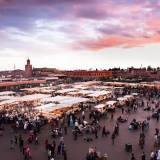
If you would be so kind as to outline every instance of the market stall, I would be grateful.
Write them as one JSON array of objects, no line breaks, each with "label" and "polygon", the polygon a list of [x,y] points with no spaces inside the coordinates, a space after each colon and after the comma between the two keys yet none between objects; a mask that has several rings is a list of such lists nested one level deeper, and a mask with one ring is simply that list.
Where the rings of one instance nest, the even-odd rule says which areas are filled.
[{"label": "market stall", "polygon": [[0,92],[0,96],[9,96],[17,94],[15,93],[17,92],[9,91],[3,91],[5,92]]},{"label": "market stall", "polygon": [[[59,116],[65,112],[69,112],[78,110],[82,104],[86,103],[90,100],[86,98],[77,97],[65,96],[57,96],[55,97],[50,97],[42,99],[41,102],[44,103],[40,106],[38,106],[34,109],[40,110],[39,111],[46,114],[44,115],[47,115],[48,112],[48,115]],[[49,104],[44,104],[47,103]]]},{"label": "market stall", "polygon": [[128,102],[126,101],[132,101],[135,97],[132,95],[125,95],[125,96],[117,98],[119,105],[124,105]]},{"label": "market stall", "polygon": [[100,113],[104,113],[106,110],[106,104],[100,104],[95,106],[94,105],[93,110],[100,112]]},{"label": "market stall", "polygon": [[111,91],[107,91],[104,90],[100,91],[92,91],[92,93],[87,95],[87,97],[91,98],[98,102],[108,99],[112,97],[112,92]]},{"label": "market stall", "polygon": [[117,106],[117,101],[107,101],[106,104],[107,110],[115,110]]}]

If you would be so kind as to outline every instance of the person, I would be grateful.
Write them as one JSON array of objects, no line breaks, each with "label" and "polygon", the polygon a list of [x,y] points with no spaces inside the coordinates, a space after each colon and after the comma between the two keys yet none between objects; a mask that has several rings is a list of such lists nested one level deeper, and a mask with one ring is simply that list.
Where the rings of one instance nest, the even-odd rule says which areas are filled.
[{"label": "person", "polygon": [[158,135],[159,133],[159,129],[157,128],[155,128],[155,135]]},{"label": "person", "polygon": [[122,106],[122,114],[124,114],[124,108]]},{"label": "person", "polygon": [[85,113],[83,109],[82,114],[82,118],[84,121],[85,117]]},{"label": "person", "polygon": [[36,135],[35,140],[35,144],[38,145],[38,137]]},{"label": "person", "polygon": [[115,133],[112,133],[112,137],[111,135],[112,141],[113,146],[114,145],[115,135]]},{"label": "person", "polygon": [[15,144],[17,144],[18,140],[17,135],[15,133],[14,140]]},{"label": "person", "polygon": [[21,137],[19,140],[19,147],[21,153],[23,151],[24,141]]},{"label": "person", "polygon": [[144,152],[143,151],[141,158],[141,160],[146,160],[146,156]]},{"label": "person", "polygon": [[158,150],[157,156],[157,160],[160,160],[160,150]]},{"label": "person", "polygon": [[64,149],[63,154],[63,159],[66,160],[67,160],[67,154],[66,149]]},{"label": "person", "polygon": [[31,151],[29,149],[28,154],[28,160],[31,160],[32,158]]},{"label": "person", "polygon": [[48,150],[48,139],[46,139],[45,142],[45,149]]},{"label": "person", "polygon": [[52,159],[51,158],[51,151],[52,150],[48,149],[48,160]]},{"label": "person", "polygon": [[14,149],[14,142],[13,138],[11,138],[10,143],[10,148],[11,150]]},{"label": "person", "polygon": [[49,160],[55,160],[54,157],[50,157],[52,158]]},{"label": "person", "polygon": [[106,130],[105,126],[103,126],[102,133],[102,137],[106,136]]},{"label": "person", "polygon": [[111,116],[111,120],[113,120],[114,116],[112,112]]},{"label": "person", "polygon": [[117,123],[114,130],[114,132],[117,136],[119,133],[119,124]]},{"label": "person", "polygon": [[145,136],[143,132],[141,134],[140,132],[139,143],[139,144],[142,150],[144,148],[145,140]]},{"label": "person", "polygon": [[52,148],[53,152],[52,150],[53,154],[55,154],[56,145],[56,142],[57,141],[53,140],[52,144]]},{"label": "person", "polygon": [[158,123],[159,121],[159,113],[156,118],[157,120]]},{"label": "person", "polygon": [[57,148],[57,155],[60,155],[61,153],[61,144],[59,144]]},{"label": "person", "polygon": [[150,160],[154,160],[155,154],[152,150],[151,152],[150,156]]},{"label": "person", "polygon": [[106,152],[103,156],[103,160],[108,160],[108,156]]},{"label": "person", "polygon": [[96,127],[95,128],[95,137],[97,140],[98,136],[98,131]]},{"label": "person", "polygon": [[158,146],[158,137],[155,133],[154,138],[154,147],[157,148]]},{"label": "person", "polygon": [[136,160],[136,157],[135,159],[134,153],[132,153],[131,158],[131,160]]},{"label": "person", "polygon": [[77,140],[78,135],[77,130],[74,130],[73,132],[74,140]]},{"label": "person", "polygon": [[67,125],[65,123],[64,128],[64,132],[66,136],[67,134]]}]

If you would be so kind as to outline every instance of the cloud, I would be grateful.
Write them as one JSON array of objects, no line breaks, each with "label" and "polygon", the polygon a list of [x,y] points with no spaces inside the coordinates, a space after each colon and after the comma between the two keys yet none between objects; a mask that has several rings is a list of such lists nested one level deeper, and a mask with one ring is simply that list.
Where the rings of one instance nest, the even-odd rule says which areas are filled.
[{"label": "cloud", "polygon": [[[24,42],[29,41],[36,46],[44,44],[44,47],[55,48],[53,47],[58,46],[57,48],[62,45],[67,48],[67,44],[72,49],[76,48],[96,50],[112,47],[132,47],[140,45],[145,45],[151,43],[159,43],[158,37],[159,39],[160,16],[159,12],[160,2],[159,0],[152,1],[148,0],[141,1],[137,0],[112,0],[108,1],[104,0],[0,0],[0,36],[1,34],[0,41],[4,40],[2,48],[7,44],[11,47],[17,47],[19,46],[26,47]],[[17,40],[17,45],[15,41],[15,40]]]},{"label": "cloud", "polygon": [[103,38],[92,41],[93,40],[88,41],[84,41],[77,44],[76,48],[86,49],[96,51],[101,50],[107,48],[113,47],[118,48],[116,47],[125,48],[131,48],[141,46],[143,46],[147,44],[158,43],[160,43],[160,35],[155,35],[151,37],[149,37],[145,36],[136,38],[126,37],[118,36],[120,37],[103,37]]}]

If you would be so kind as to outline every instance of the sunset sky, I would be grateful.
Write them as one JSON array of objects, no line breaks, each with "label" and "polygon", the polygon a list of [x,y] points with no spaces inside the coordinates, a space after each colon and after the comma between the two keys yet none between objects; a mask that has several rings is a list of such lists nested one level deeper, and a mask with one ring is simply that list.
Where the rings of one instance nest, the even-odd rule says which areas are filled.
[{"label": "sunset sky", "polygon": [[0,70],[6,70],[13,69],[14,63],[17,68],[24,69],[25,60],[29,57],[34,67],[52,67],[62,69],[94,69],[96,68],[101,69],[113,67],[120,67],[124,68],[132,66],[138,67],[151,65],[154,67],[160,66],[160,0],[0,0]]}]

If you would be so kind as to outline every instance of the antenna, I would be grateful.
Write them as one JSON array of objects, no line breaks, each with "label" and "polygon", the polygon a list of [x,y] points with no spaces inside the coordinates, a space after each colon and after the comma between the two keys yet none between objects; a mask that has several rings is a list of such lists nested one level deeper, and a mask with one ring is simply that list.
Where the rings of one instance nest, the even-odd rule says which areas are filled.
[{"label": "antenna", "polygon": [[14,65],[13,76],[15,79],[15,69],[16,67],[14,63]]}]

